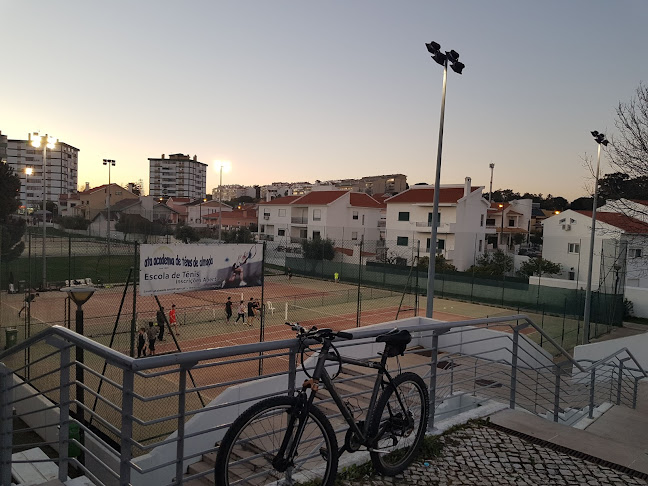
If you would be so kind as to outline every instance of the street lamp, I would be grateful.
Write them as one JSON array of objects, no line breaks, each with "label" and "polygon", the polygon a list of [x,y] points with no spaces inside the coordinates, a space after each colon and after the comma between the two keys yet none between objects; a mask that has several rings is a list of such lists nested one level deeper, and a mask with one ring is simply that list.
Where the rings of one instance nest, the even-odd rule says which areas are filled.
[{"label": "street lamp", "polygon": [[[75,327],[75,332],[83,337],[84,334],[84,316],[82,308],[83,304],[88,301],[95,291],[95,288],[91,286],[73,286],[60,289],[67,293],[69,298],[77,305]],[[82,425],[84,424],[84,350],[82,346],[76,346],[76,383],[77,418]]]},{"label": "street lamp", "polygon": [[219,211],[218,234],[218,239],[220,244],[221,238],[222,216],[222,179],[223,171],[228,172],[231,167],[231,162],[226,160],[216,160],[215,165],[219,170],[220,174],[219,187]]},{"label": "street lamp", "polygon": [[593,201],[589,255],[587,284],[586,289],[584,316],[584,323],[583,344],[589,344],[591,296],[591,290],[593,263],[594,246],[595,234],[596,216],[598,194],[601,145],[607,146],[608,142],[604,134],[597,131],[590,132],[598,145],[598,149],[597,164],[595,176],[595,188]]},{"label": "street lamp", "polygon": [[42,163],[42,182],[43,190],[42,201],[43,233],[42,252],[43,256],[42,289],[45,290],[47,284],[46,275],[46,203],[47,199],[46,186],[46,172],[47,148],[54,149],[58,140],[46,134],[42,136],[37,132],[33,132],[33,134],[29,134],[29,141],[34,148],[43,148]]},{"label": "street lamp", "polygon": [[110,283],[110,269],[111,265],[110,260],[110,231],[111,221],[110,217],[111,197],[111,166],[115,166],[115,160],[107,159],[103,159],[103,165],[108,166],[109,172],[108,197],[107,195],[107,241],[108,263],[108,280]]},{"label": "street lamp", "polygon": [[428,277],[427,300],[426,317],[432,318],[433,314],[433,309],[435,270],[438,228],[438,215],[442,150],[445,104],[448,62],[450,62],[452,70],[461,75],[465,65],[459,61],[459,54],[454,50],[442,52],[440,44],[434,42],[426,43],[426,48],[431,55],[435,62],[443,66],[443,83],[437,157],[435,182],[434,187],[434,195],[431,237],[430,255],[430,259],[428,267]]}]

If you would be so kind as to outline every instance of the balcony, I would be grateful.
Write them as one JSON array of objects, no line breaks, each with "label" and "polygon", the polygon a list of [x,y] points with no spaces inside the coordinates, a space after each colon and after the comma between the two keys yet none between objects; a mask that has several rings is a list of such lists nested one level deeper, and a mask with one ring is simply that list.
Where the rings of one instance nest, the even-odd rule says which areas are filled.
[{"label": "balcony", "polygon": [[308,217],[306,216],[292,216],[291,219],[291,223],[294,224],[304,224],[304,225],[308,224]]},{"label": "balcony", "polygon": [[[455,229],[456,223],[443,223],[437,226],[437,233],[454,233]],[[416,222],[416,231],[420,232],[431,233],[432,224],[431,222]]]},{"label": "balcony", "polygon": [[385,228],[386,226],[386,220],[379,220],[377,226],[379,228]]}]

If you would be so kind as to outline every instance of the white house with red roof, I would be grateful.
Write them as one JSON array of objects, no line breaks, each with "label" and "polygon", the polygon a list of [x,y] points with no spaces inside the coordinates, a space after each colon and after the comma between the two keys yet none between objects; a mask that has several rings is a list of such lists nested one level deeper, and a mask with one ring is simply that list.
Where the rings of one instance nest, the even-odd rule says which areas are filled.
[{"label": "white house with red roof", "polygon": [[510,250],[514,248],[515,243],[523,238],[526,242],[530,229],[533,204],[532,199],[521,199],[502,203],[492,202],[488,209],[486,223],[487,242],[490,248],[496,248],[504,250]]},{"label": "white house with red roof", "polygon": [[[619,213],[597,210],[594,249],[592,287],[594,291],[604,284],[607,291],[621,290],[619,280],[625,276],[622,285],[648,288],[648,275],[646,261],[648,250],[648,222]],[[587,277],[591,230],[591,211],[582,211],[566,210],[543,221],[543,244],[542,257],[562,266],[562,274],[557,277],[576,281],[579,287],[585,287]]]},{"label": "white house with red roof", "polygon": [[[476,255],[485,251],[486,217],[489,204],[482,196],[483,186],[471,186],[471,179],[467,177],[464,185],[441,185],[439,189],[439,217],[437,254],[441,254],[461,271],[473,265]],[[433,203],[435,187],[427,185],[414,185],[407,190],[387,199],[385,249],[384,251],[389,258],[390,252],[409,261],[412,249],[419,247],[419,256],[430,256],[430,247]]]},{"label": "white house with red roof", "polygon": [[363,239],[368,248],[374,248],[380,236],[379,222],[384,205],[367,194],[335,190],[322,190],[312,192],[299,196],[286,196],[268,201],[259,204],[259,239],[269,241],[273,241],[280,245],[298,245],[303,239],[326,238],[334,240],[338,245],[349,247]]}]

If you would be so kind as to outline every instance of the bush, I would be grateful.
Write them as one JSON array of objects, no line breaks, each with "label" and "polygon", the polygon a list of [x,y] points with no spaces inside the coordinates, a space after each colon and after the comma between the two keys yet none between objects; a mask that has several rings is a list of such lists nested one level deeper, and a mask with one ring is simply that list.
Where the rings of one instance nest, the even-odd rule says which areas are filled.
[{"label": "bush", "polygon": [[80,216],[61,216],[58,221],[61,226],[66,229],[81,230],[87,230],[91,222]]}]

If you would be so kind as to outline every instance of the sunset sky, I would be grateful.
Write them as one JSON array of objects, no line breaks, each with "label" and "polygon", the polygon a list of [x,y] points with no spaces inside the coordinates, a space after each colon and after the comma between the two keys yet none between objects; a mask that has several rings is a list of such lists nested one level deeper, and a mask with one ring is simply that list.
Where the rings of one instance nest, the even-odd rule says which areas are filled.
[{"label": "sunset sky", "polygon": [[[111,180],[121,184],[142,179],[148,193],[148,158],[173,153],[195,154],[201,162],[230,159],[233,170],[224,177],[224,184],[265,184],[275,181],[312,181],[404,172],[410,184],[434,181],[443,69],[431,60],[423,44],[432,40],[459,52],[466,67],[462,76],[449,70],[441,183],[461,183],[469,175],[476,184],[488,186],[490,162],[496,163],[494,187],[557,195],[572,199],[584,195],[588,174],[582,158],[597,154],[590,130],[599,130],[613,137],[615,105],[632,97],[640,81],[648,82],[648,2],[641,0],[605,1],[381,1],[377,0],[333,1],[110,1],[67,0],[63,2],[0,0],[1,37],[0,130],[11,138],[26,138],[29,131],[40,130],[80,149],[79,185],[88,180],[93,186],[108,182],[102,158],[116,159]],[[207,191],[218,185],[218,172],[209,169]]]}]

